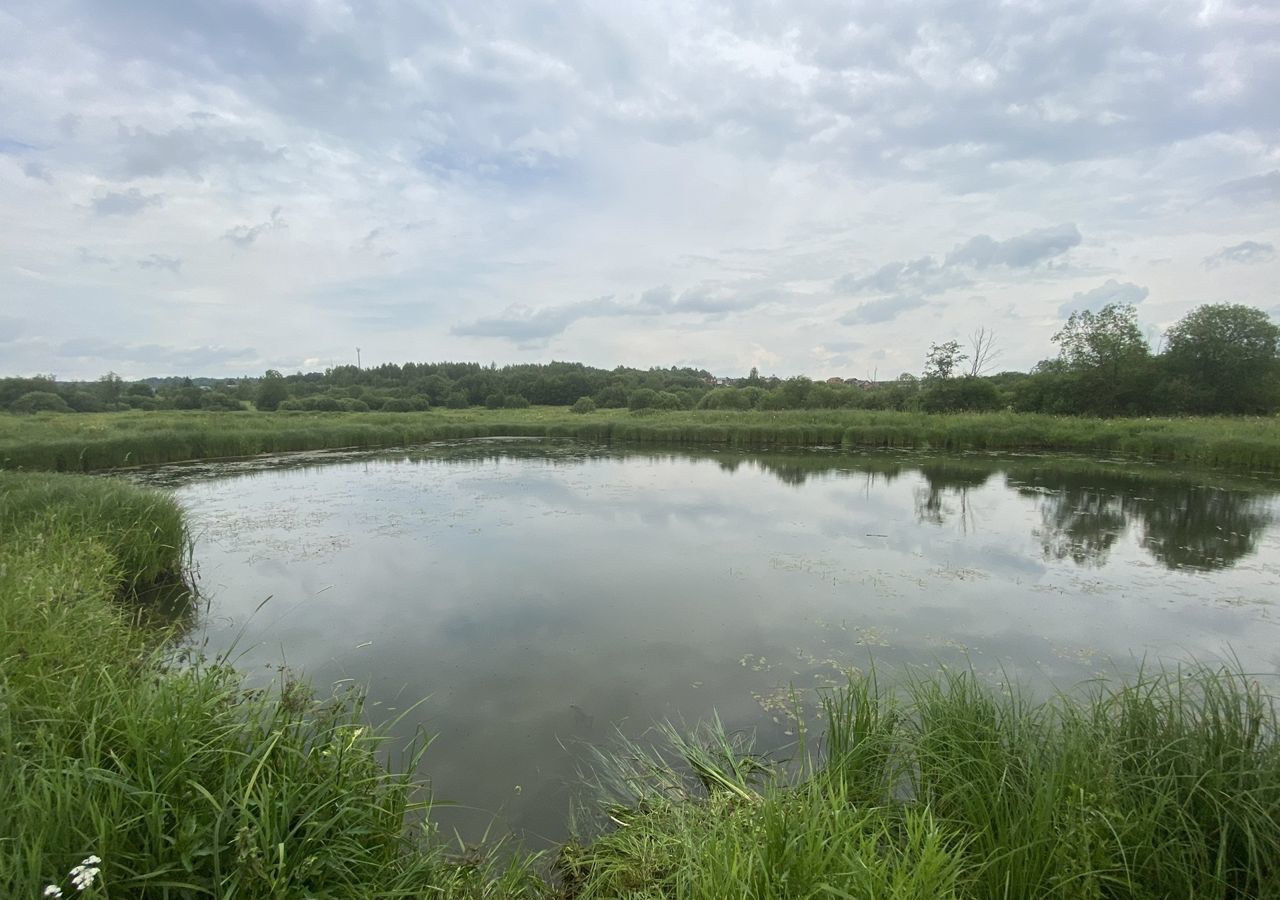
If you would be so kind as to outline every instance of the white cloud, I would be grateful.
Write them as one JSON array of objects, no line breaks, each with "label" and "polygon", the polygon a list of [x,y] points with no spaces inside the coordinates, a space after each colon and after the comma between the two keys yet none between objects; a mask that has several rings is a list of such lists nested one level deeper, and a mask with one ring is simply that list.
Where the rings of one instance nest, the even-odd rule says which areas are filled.
[{"label": "white cloud", "polygon": [[[1047,356],[1062,301],[1098,303],[1107,284],[1152,287],[1143,309],[1171,322],[1202,301],[1273,303],[1278,261],[1262,249],[1277,243],[1280,57],[1267,4],[1175,0],[1154,17],[1140,0],[1067,8],[1055,3],[834,5],[823,2],[683,4],[421,4],[392,0],[357,14],[344,4],[103,4],[71,0],[52,15],[37,3],[10,10],[5,21],[6,79],[0,113],[0,315],[32,322],[5,361],[17,370],[93,376],[96,368],[157,365],[128,347],[260,347],[254,356],[185,358],[239,370],[346,357],[358,341],[369,359],[579,359],[599,365],[697,363],[716,371],[767,358],[770,370],[826,375],[893,365],[914,370],[929,342],[963,336],[976,320],[999,329],[1013,367]],[[126,358],[63,354],[64,346],[89,333]]]}]

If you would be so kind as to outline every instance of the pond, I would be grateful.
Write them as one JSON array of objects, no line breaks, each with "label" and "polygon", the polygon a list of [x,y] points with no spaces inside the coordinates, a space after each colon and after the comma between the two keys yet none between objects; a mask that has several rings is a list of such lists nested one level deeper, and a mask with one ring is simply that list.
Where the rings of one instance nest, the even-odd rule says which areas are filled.
[{"label": "pond", "polygon": [[634,451],[572,443],[487,440],[388,452],[305,454],[235,463],[171,466],[144,477],[174,489],[190,516],[200,588],[208,606],[197,635],[211,655],[227,651],[254,680],[266,680],[282,662],[324,692],[364,684],[374,719],[402,716],[393,733],[406,739],[420,726],[433,738],[424,762],[437,799],[454,803],[435,812],[444,829],[471,840],[513,832],[532,846],[563,839],[586,745],[607,745],[619,731],[637,737],[658,720],[692,723],[716,711],[728,728],[754,728],[765,748],[795,741],[792,704],[811,705],[816,690],[874,666],[884,681],[911,666],[971,666],[991,680],[1065,686],[1146,663],[1234,656],[1249,671],[1280,671],[1280,624],[1273,602],[1279,584],[1276,481],[1058,456],[807,452],[763,453]]}]

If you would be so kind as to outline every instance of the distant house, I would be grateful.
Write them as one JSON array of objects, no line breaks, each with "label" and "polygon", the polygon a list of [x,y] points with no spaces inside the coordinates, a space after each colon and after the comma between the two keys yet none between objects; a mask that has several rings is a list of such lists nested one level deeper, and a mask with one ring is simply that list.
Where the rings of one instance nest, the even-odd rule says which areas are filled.
[{"label": "distant house", "polygon": [[847,383],[845,379],[834,375],[826,380],[826,384],[833,386],[842,386]]}]

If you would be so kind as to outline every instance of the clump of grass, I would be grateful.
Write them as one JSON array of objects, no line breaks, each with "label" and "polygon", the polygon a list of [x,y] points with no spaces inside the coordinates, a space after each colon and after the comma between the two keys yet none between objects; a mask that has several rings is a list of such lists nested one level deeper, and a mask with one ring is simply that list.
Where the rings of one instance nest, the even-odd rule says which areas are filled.
[{"label": "clump of grass", "polygon": [[[559,861],[571,896],[701,897],[1014,898],[1272,898],[1280,896],[1280,752],[1273,699],[1239,671],[1201,668],[1143,673],[1129,685],[1097,684],[1084,693],[1038,702],[986,686],[969,671],[914,678],[896,700],[868,682],[856,682],[825,700],[826,728],[823,750],[800,766],[769,768],[769,777],[753,782],[720,750],[744,746],[713,724],[673,742],[668,728],[666,753],[628,746],[596,768],[614,788],[607,802],[615,827],[597,838],[568,844]],[[721,760],[716,778],[706,778],[707,760]]]},{"label": "clump of grass", "polygon": [[0,798],[0,896],[33,898],[62,881],[92,855],[97,897],[450,897],[538,895],[545,888],[524,856],[501,865],[485,854],[462,864],[448,858],[423,816],[428,797],[413,776],[422,743],[406,750],[395,773],[385,768],[382,740],[365,727],[358,697],[335,697],[316,703],[304,688],[286,680],[277,691],[248,691],[233,668],[215,663],[171,666],[172,652],[156,648],[153,636],[134,628],[120,593],[155,576],[158,567],[181,563],[180,519],[171,500],[152,491],[79,476],[4,476],[0,525]]}]

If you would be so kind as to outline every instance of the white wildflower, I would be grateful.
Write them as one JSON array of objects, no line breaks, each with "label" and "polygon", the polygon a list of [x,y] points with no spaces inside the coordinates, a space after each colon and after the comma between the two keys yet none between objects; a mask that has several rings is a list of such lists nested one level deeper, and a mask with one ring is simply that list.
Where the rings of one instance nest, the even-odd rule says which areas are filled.
[{"label": "white wildflower", "polygon": [[82,892],[93,886],[100,872],[99,866],[101,859],[95,855],[91,855],[83,860],[81,864],[72,868],[69,874],[75,889]]},{"label": "white wildflower", "polygon": [[63,895],[62,889],[56,884],[49,884],[44,888],[42,896],[46,898],[61,898]]}]

